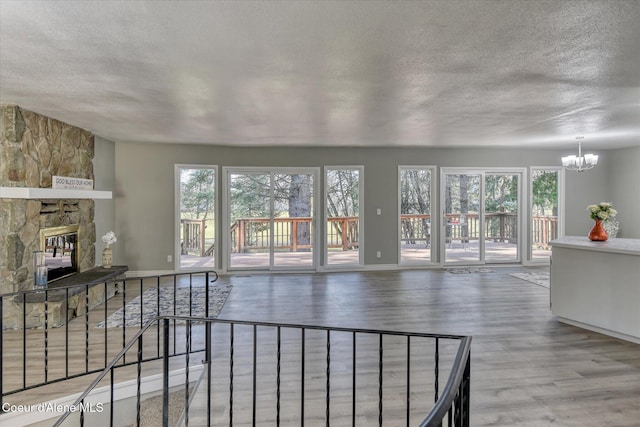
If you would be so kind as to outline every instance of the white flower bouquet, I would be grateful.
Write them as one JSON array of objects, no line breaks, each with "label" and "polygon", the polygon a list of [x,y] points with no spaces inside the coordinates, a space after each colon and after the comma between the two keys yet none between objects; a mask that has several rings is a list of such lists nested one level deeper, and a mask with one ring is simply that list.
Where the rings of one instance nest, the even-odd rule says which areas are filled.
[{"label": "white flower bouquet", "polygon": [[591,219],[597,220],[601,220],[606,222],[612,219],[618,212],[613,208],[611,203],[607,202],[600,202],[599,204],[595,204],[587,206],[587,210],[591,213],[590,214]]},{"label": "white flower bouquet", "polygon": [[113,231],[109,231],[104,235],[102,237],[103,244],[110,245],[116,242],[117,240],[117,238],[114,232]]}]

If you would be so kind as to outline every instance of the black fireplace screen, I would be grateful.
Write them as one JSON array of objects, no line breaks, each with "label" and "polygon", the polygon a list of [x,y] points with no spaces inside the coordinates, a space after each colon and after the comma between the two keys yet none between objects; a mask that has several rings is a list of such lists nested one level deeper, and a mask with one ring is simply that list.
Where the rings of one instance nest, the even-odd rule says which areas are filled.
[{"label": "black fireplace screen", "polygon": [[73,274],[78,272],[78,235],[76,227],[59,227],[55,228],[41,230],[42,240],[42,249],[44,253],[45,264],[48,270],[48,281],[50,282]]}]

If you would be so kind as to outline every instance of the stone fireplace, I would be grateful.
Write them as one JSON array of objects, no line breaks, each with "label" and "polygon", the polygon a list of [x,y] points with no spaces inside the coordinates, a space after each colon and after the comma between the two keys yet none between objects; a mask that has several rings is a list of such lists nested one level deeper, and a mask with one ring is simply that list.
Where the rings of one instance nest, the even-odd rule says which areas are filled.
[{"label": "stone fireplace", "polygon": [[[11,105],[2,105],[0,109],[0,187],[11,187],[51,188],[52,176],[60,176],[93,179],[94,137],[90,132],[42,115]],[[41,230],[62,227],[70,227],[77,230],[77,240],[74,244],[77,257],[77,269],[80,273],[95,266],[95,242],[94,201],[90,199],[41,199],[1,198],[0,203],[0,294],[32,289],[34,284],[33,253],[41,249]]]}]

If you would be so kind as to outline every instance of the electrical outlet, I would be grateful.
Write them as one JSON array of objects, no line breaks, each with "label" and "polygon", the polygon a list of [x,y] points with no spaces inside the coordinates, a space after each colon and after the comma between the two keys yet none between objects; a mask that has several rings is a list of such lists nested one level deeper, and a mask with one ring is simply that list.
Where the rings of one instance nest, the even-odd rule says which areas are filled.
[{"label": "electrical outlet", "polygon": [[376,254],[377,258],[381,258],[381,251],[377,251]]},{"label": "electrical outlet", "polygon": [[172,255],[167,255],[167,262],[172,262]]}]

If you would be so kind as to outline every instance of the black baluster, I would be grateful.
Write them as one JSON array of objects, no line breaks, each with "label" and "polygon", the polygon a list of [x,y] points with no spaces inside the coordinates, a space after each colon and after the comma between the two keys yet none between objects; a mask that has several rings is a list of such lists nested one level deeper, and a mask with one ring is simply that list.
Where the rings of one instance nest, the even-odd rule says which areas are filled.
[{"label": "black baluster", "polygon": [[209,272],[206,272],[205,275],[205,317],[209,319],[209,305],[210,301],[208,300],[210,299],[209,294]]},{"label": "black baluster", "polygon": [[27,293],[22,293],[23,301],[23,357],[23,388],[26,388],[27,366],[27,362],[26,336],[27,325],[26,322],[26,303]]},{"label": "black baluster", "polygon": [[170,335],[169,328],[169,319],[164,318],[163,321],[163,387],[163,427],[169,427],[169,344],[169,339]]},{"label": "black baluster", "polygon": [[301,331],[301,427],[304,427],[304,421],[305,417],[304,410],[305,404],[304,406],[305,398],[305,328],[302,328]]},{"label": "black baluster", "polygon": [[438,402],[437,401],[439,397],[439,338],[435,338],[435,359],[434,363],[435,367],[434,372],[435,376],[434,387],[435,396],[434,398],[434,402]]},{"label": "black baluster", "polygon": [[142,365],[143,343],[143,338],[141,334],[138,340],[137,363],[137,371],[136,394],[136,425],[139,427],[141,422],[141,379]]},{"label": "black baluster", "polygon": [[[160,278],[158,275],[156,282],[156,288],[157,302],[156,313],[158,316],[162,315],[166,315],[166,313],[161,313],[160,310]],[[157,355],[159,358],[160,354],[160,338],[161,334],[160,331],[161,327],[160,326],[160,322],[157,322],[156,332],[157,338],[156,342],[157,342],[156,348],[157,346]]]},{"label": "black baluster", "polygon": [[357,351],[356,344],[357,344],[356,339],[356,334],[355,330],[352,334],[352,348],[353,346],[352,353],[352,426],[356,426],[356,400],[357,394],[356,389],[357,391],[356,384],[357,379],[356,370],[356,359],[357,361],[356,355]]},{"label": "black baluster", "polygon": [[[108,282],[105,281],[104,284],[104,367],[106,368],[108,364],[108,329],[107,325],[108,313]],[[114,293],[115,291],[115,283],[114,285]],[[68,346],[67,348],[67,355],[68,353]],[[68,292],[68,287],[67,290]],[[68,302],[68,297],[67,300]],[[67,324],[68,326],[68,321]]]},{"label": "black baluster", "polygon": [[[144,325],[144,296],[143,279],[140,279],[140,292],[139,296],[140,300],[140,328],[141,330]],[[158,296],[158,301],[159,299],[159,294]]]},{"label": "black baluster", "polygon": [[212,325],[211,321],[207,321],[205,324],[205,361],[207,365],[207,426],[211,426],[212,385],[212,341],[211,337]]},{"label": "black baluster", "polygon": [[331,362],[330,353],[331,346],[330,335],[330,330],[327,330],[326,351],[327,351],[326,358],[326,426],[329,427],[330,423],[330,360]]},{"label": "black baluster", "polygon": [[379,334],[379,426],[382,426],[383,416],[383,334]]},{"label": "black baluster", "polygon": [[256,411],[257,401],[257,325],[253,324],[253,379],[252,377],[253,385],[252,383],[253,390],[253,397],[252,420],[253,420],[252,425],[255,427],[256,423],[257,409]]},{"label": "black baluster", "polygon": [[411,359],[411,336],[407,335],[407,365],[406,369],[407,371],[406,377],[407,387],[406,397],[407,401],[406,415],[407,427],[410,427],[410,402],[411,392],[410,381]]},{"label": "black baluster", "polygon": [[89,286],[88,283],[85,287],[85,346],[85,373],[89,373],[89,344],[90,346],[89,339]]},{"label": "black baluster", "polygon": [[[123,282],[123,286],[122,309],[122,348],[124,349],[126,346],[126,290],[126,286],[127,282],[126,278]],[[122,365],[126,364],[126,352],[122,359]]]},{"label": "black baluster", "polygon": [[229,403],[229,425],[233,427],[233,377],[234,371],[233,373],[234,365],[234,325],[232,322],[230,325],[230,384],[229,388],[230,392]]},{"label": "black baluster", "polygon": [[185,423],[185,427],[188,427],[189,423],[189,375],[190,363],[191,341],[191,320],[188,320],[186,325],[186,341],[185,345],[186,349],[185,356],[185,403],[184,401],[185,415],[184,421]]},{"label": "black baluster", "polygon": [[276,354],[277,358],[277,364],[276,371],[277,375],[276,380],[276,426],[279,427],[280,425],[280,397],[281,389],[280,391],[281,383],[281,327],[277,325],[277,350]]},{"label": "black baluster", "polygon": [[48,289],[45,290],[44,309],[44,356],[45,360],[44,361],[44,383],[46,384],[48,381],[48,353],[49,355],[48,341]]}]

